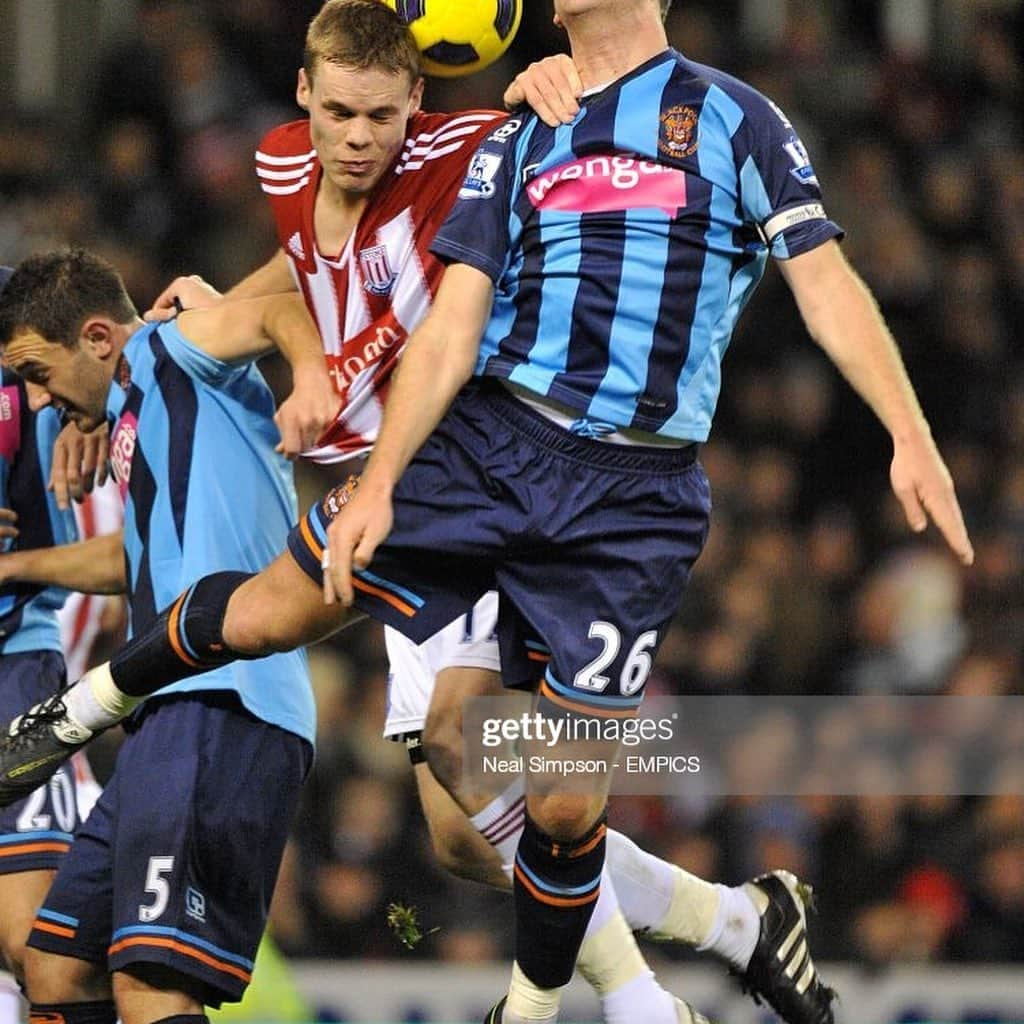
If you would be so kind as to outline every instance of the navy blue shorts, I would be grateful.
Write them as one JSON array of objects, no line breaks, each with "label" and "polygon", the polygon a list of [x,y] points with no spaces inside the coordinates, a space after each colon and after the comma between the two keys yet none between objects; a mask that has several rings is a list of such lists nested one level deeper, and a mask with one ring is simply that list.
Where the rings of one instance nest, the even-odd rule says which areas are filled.
[{"label": "navy blue shorts", "polygon": [[131,724],[112,776],[91,815],[81,827],[36,918],[28,943],[37,949],[107,965],[111,972],[146,963],[165,965],[199,983],[208,1006],[239,1000],[250,980],[256,950],[263,933],[286,838],[313,752],[308,741],[249,715],[234,695],[210,691],[152,700]]},{"label": "navy blue shorts", "polygon": [[[466,610],[487,590],[497,588],[503,605],[499,620],[503,677],[507,686],[533,685],[543,670],[542,695],[560,708],[592,714],[630,715],[640,702],[651,664],[708,532],[710,509],[709,486],[693,445],[686,448],[635,447],[609,444],[572,435],[516,399],[496,383],[484,381],[467,386],[406,471],[394,492],[394,529],[368,569],[355,577],[356,606],[421,643]],[[343,507],[354,481],[316,504],[289,537],[289,548],[299,565],[319,584],[327,526]]]},{"label": "navy blue shorts", "polygon": [[[55,869],[69,849],[78,820],[73,770],[65,765],[48,782],[25,798],[0,811],[0,874]],[[66,676],[64,659],[58,651],[25,652],[0,655],[0,724],[5,724],[34,705],[49,697],[65,684]]]}]

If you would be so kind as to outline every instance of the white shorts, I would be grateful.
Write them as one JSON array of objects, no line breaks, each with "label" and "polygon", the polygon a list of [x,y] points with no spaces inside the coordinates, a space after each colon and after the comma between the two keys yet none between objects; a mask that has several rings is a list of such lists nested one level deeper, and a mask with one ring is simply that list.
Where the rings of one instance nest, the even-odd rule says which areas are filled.
[{"label": "white shorts", "polygon": [[406,734],[421,731],[424,726],[437,674],[443,669],[453,667],[476,667],[500,672],[498,644],[496,634],[498,611],[498,594],[492,591],[483,596],[470,612],[454,621],[420,645],[415,644],[394,628],[385,627],[385,640],[390,666],[388,681],[384,737],[397,740]]}]

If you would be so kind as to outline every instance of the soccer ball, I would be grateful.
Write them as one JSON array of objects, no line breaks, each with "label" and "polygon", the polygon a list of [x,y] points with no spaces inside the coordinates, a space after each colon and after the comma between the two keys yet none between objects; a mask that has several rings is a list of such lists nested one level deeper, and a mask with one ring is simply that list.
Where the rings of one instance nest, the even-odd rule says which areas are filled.
[{"label": "soccer ball", "polygon": [[481,70],[496,61],[509,47],[519,27],[523,6],[522,0],[384,0],[410,28],[422,55],[425,74],[443,77],[459,77]]}]

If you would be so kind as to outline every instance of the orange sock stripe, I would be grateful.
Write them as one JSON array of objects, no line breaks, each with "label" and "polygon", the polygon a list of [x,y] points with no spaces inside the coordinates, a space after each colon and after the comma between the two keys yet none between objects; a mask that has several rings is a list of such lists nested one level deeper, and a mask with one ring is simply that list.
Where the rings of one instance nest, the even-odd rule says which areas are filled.
[{"label": "orange sock stripe", "polygon": [[193,658],[186,652],[179,639],[179,621],[181,612],[188,590],[179,596],[172,608],[168,625],[168,638],[173,650],[180,660],[190,667],[200,667],[200,663]]},{"label": "orange sock stripe", "polygon": [[534,885],[516,865],[514,870],[515,876],[524,886],[531,895],[538,901],[555,907],[566,908],[583,906],[595,901],[598,897],[600,887],[595,888],[593,893],[578,897],[558,897],[543,892]]},{"label": "orange sock stripe", "polygon": [[315,557],[318,563],[322,562],[324,551],[324,547],[318,541],[314,535],[308,521],[308,517],[303,517],[300,521],[300,533],[310,551]]},{"label": "orange sock stripe", "polygon": [[70,843],[57,841],[42,841],[38,842],[29,842],[0,849],[0,857],[5,857],[47,852],[66,853],[70,847]]},{"label": "orange sock stripe", "polygon": [[353,576],[352,582],[355,588],[379,598],[398,610],[405,616],[410,618],[415,616],[416,610],[406,602],[402,601],[394,595],[380,588],[365,582]]},{"label": "orange sock stripe", "polygon": [[76,930],[74,929],[41,920],[37,918],[33,924],[33,929],[41,931],[51,933],[63,938],[74,939],[76,935]]},{"label": "orange sock stripe", "polygon": [[571,858],[580,857],[593,850],[605,837],[607,828],[603,823],[595,834],[586,844],[575,850],[570,855]]},{"label": "orange sock stripe", "polygon": [[109,947],[108,955],[112,956],[126,948],[134,946],[150,946],[169,949],[193,958],[219,971],[236,977],[247,983],[251,981],[251,973],[237,966],[229,964],[180,942],[171,939],[143,936],[123,939]]},{"label": "orange sock stripe", "polygon": [[550,663],[550,656],[539,652],[528,651],[528,660],[544,663]]},{"label": "orange sock stripe", "polygon": [[620,710],[609,708],[598,708],[592,705],[581,702],[577,703],[570,701],[558,694],[550,687],[545,679],[541,682],[540,691],[541,696],[559,706],[578,714],[594,717],[611,719],[636,717],[636,708],[627,708]]}]

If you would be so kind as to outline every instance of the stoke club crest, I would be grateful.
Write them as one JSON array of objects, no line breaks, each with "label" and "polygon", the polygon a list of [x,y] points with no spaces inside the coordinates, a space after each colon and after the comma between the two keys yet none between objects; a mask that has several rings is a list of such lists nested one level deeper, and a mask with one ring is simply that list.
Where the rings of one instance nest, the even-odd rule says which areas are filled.
[{"label": "stoke club crest", "polygon": [[375,295],[384,296],[390,293],[396,279],[396,275],[390,264],[386,245],[377,245],[359,251],[359,260],[365,289]]}]

